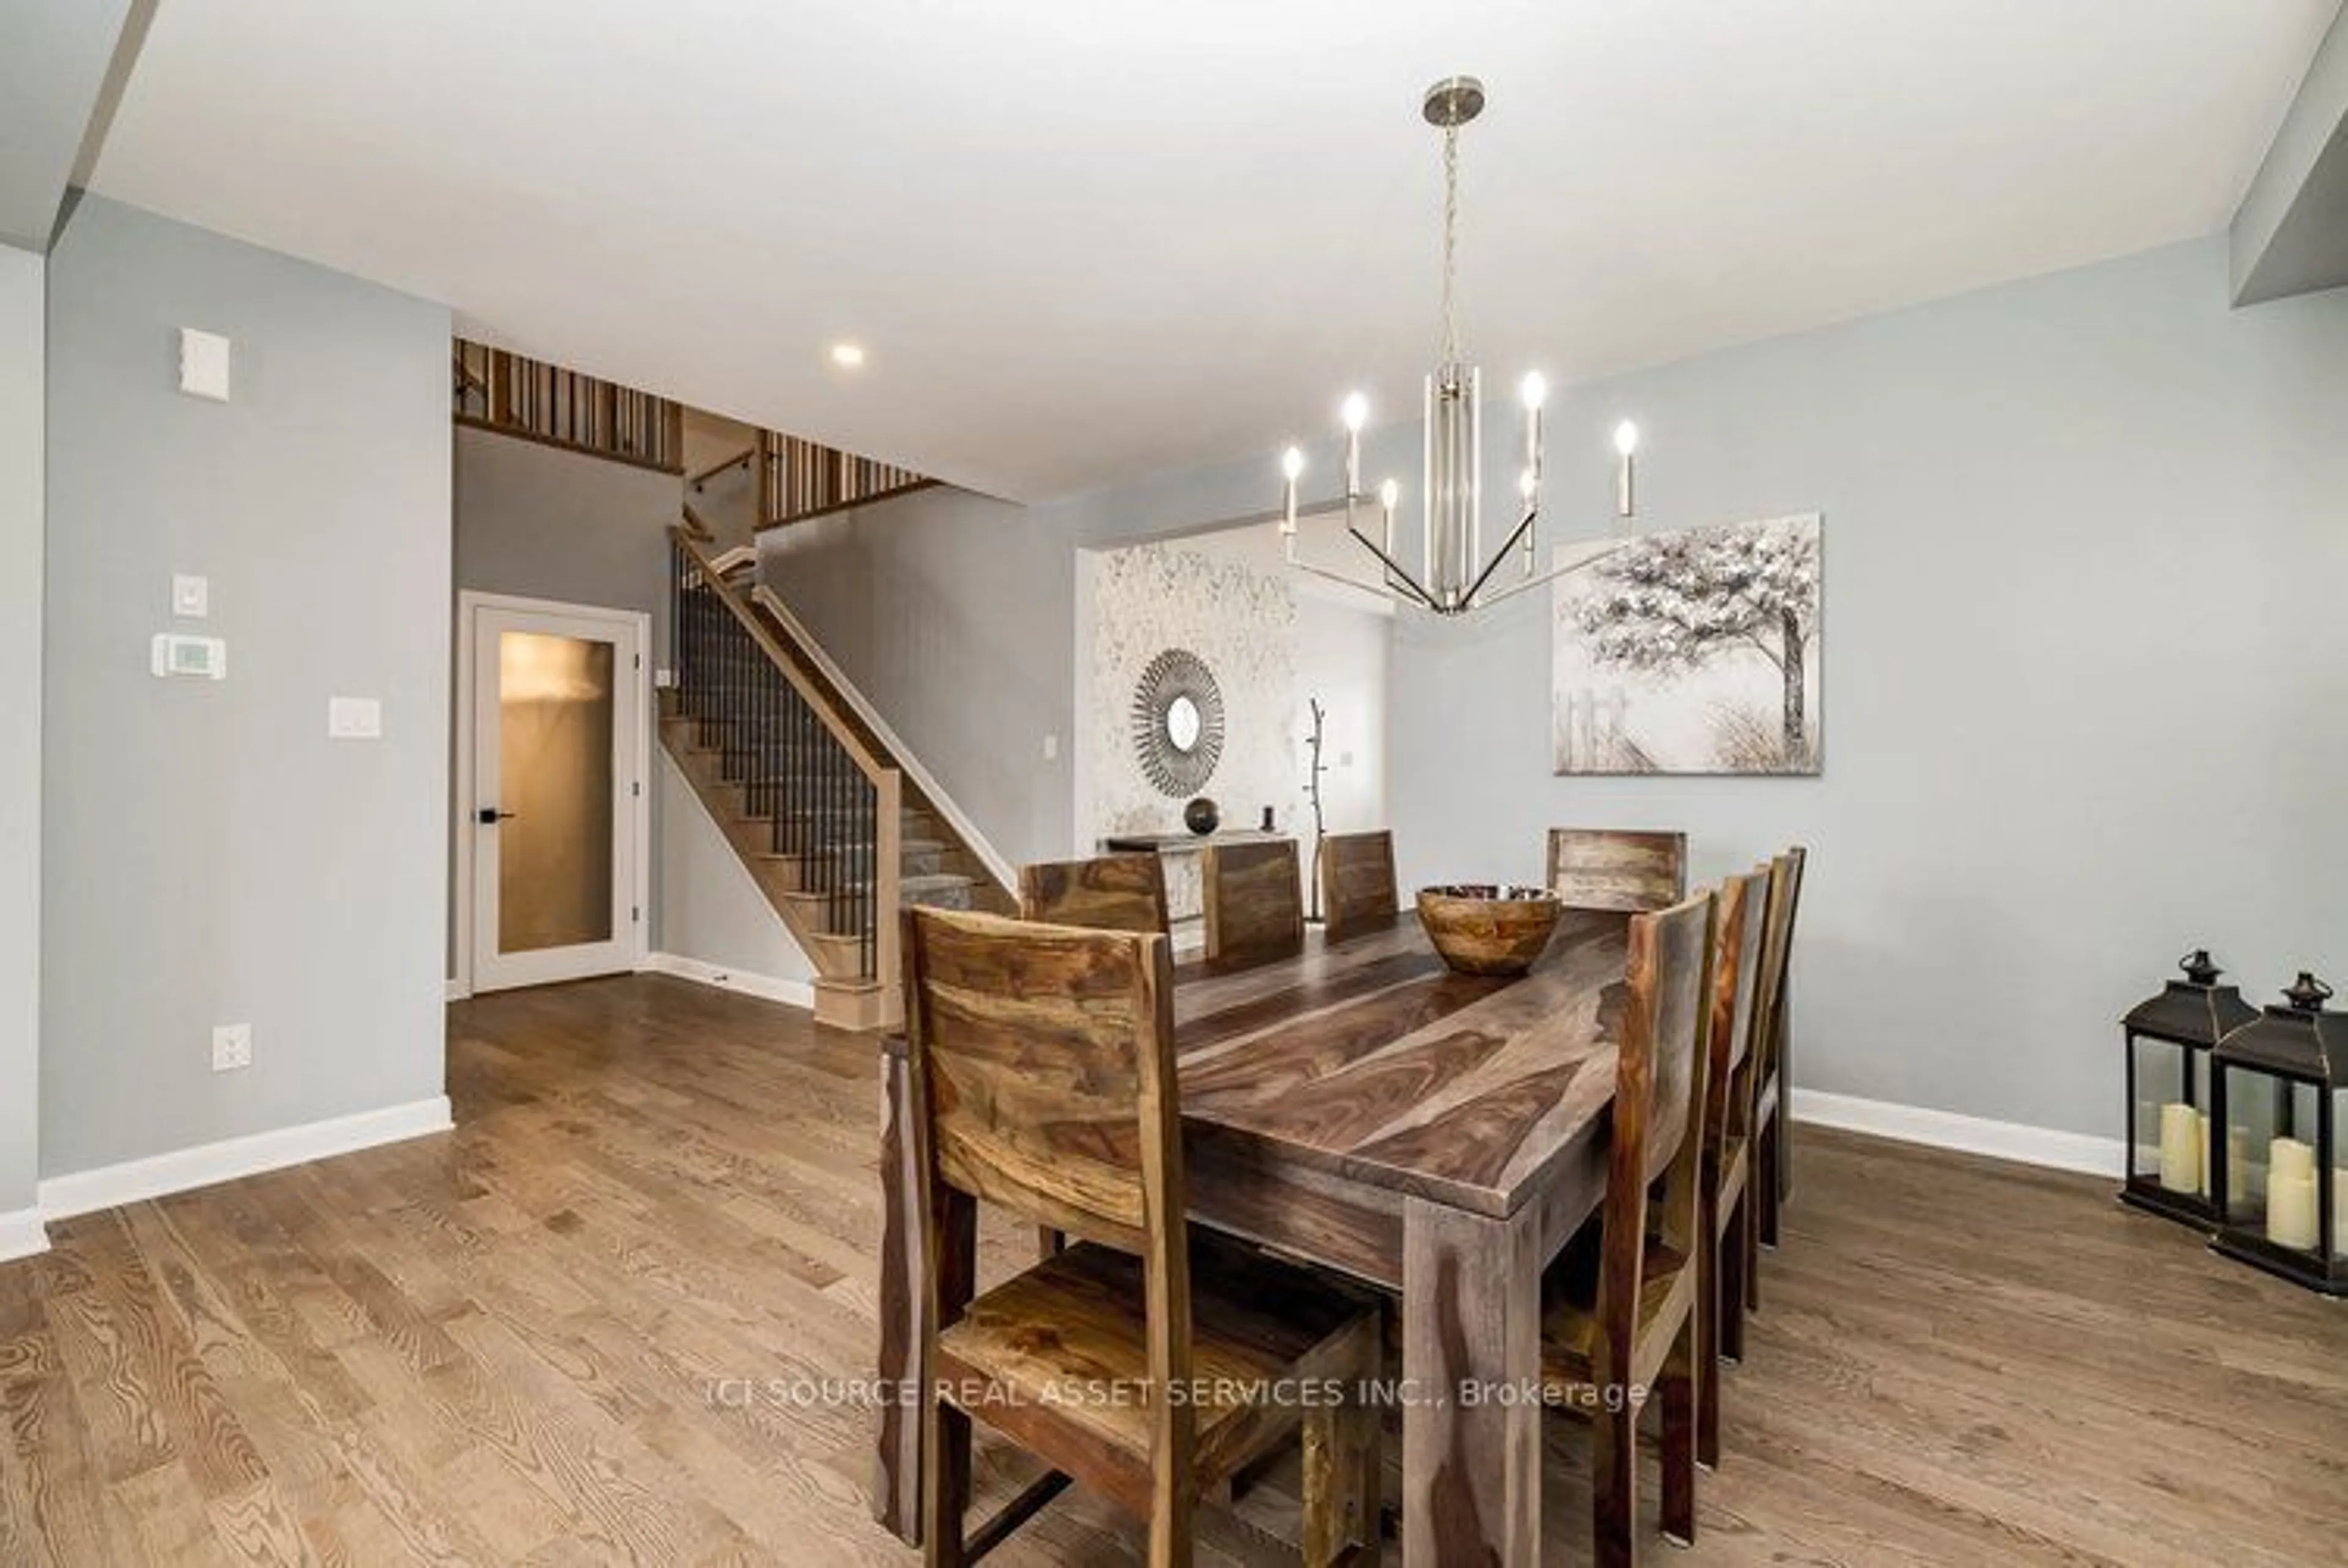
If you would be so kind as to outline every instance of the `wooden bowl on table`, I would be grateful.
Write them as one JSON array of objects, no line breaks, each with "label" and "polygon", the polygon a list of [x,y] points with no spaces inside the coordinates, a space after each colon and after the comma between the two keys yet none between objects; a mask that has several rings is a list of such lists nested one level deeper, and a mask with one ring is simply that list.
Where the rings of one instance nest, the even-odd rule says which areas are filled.
[{"label": "wooden bowl on table", "polygon": [[1519,976],[1527,972],[1547,946],[1562,911],[1557,895],[1544,888],[1519,885],[1438,885],[1420,889],[1416,897],[1416,911],[1433,946],[1451,968],[1462,973],[1483,976]]}]

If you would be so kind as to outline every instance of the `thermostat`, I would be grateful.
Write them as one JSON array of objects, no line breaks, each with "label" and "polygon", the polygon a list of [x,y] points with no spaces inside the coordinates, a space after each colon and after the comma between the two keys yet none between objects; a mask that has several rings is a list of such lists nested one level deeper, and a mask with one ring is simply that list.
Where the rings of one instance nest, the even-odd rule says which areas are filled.
[{"label": "thermostat", "polygon": [[160,678],[207,678],[219,682],[226,678],[226,644],[222,639],[158,632],[151,641],[151,673]]}]

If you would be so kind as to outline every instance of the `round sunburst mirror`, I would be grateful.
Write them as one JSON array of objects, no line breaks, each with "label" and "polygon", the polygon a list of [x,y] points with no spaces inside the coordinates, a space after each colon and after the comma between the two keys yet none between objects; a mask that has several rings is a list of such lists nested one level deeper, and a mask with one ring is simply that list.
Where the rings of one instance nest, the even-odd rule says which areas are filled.
[{"label": "round sunburst mirror", "polygon": [[1224,709],[1220,689],[1206,664],[1188,650],[1169,648],[1153,658],[1141,674],[1132,703],[1132,723],[1139,764],[1154,787],[1168,795],[1180,798],[1196,794],[1210,778],[1219,762],[1224,737]]}]

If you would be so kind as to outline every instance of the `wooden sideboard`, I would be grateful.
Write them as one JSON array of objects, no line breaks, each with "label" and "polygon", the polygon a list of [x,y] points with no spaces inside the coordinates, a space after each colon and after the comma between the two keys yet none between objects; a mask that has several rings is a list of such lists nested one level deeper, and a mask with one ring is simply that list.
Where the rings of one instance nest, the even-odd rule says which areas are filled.
[{"label": "wooden sideboard", "polygon": [[1192,946],[1200,938],[1203,915],[1200,856],[1208,845],[1272,842],[1292,835],[1253,829],[1230,829],[1201,835],[1188,832],[1109,835],[1097,841],[1102,853],[1155,853],[1163,862],[1170,924],[1177,928],[1177,947]]}]

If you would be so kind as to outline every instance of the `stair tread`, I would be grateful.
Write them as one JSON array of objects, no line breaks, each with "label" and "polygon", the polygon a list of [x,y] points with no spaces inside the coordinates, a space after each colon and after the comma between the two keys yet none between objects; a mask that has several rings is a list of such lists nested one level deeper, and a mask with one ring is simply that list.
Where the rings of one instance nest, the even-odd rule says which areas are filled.
[{"label": "stair tread", "polygon": [[[975,886],[975,878],[958,873],[924,873],[900,876],[899,882],[901,889],[908,891],[934,891]],[[841,883],[836,889],[799,889],[785,893],[785,897],[813,900],[828,899],[836,893],[844,894],[869,891],[873,885],[868,880]]]}]

